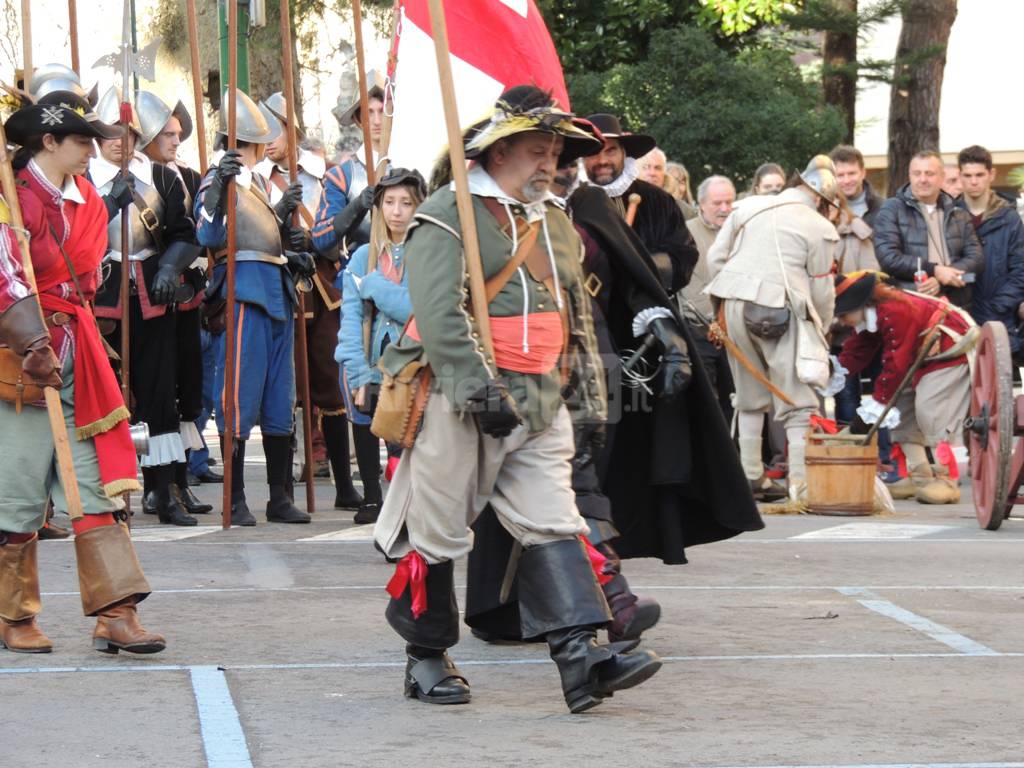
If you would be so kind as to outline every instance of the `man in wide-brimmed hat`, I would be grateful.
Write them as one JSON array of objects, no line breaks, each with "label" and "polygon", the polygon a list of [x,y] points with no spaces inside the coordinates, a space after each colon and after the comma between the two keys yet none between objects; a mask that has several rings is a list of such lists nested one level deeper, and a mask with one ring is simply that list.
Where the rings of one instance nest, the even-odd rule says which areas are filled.
[{"label": "man in wide-brimmed hat", "polygon": [[[588,528],[577,510],[570,479],[574,443],[572,421],[562,396],[568,383],[578,419],[604,421],[606,409],[605,387],[579,262],[580,238],[548,189],[560,163],[598,150],[600,144],[554,104],[549,94],[533,86],[518,86],[503,93],[490,116],[474,125],[464,136],[466,155],[475,161],[468,177],[484,276],[489,282],[489,313],[495,356],[481,344],[478,320],[467,310],[468,282],[454,189],[445,183],[419,208],[406,246],[405,259],[415,323],[383,355],[379,366],[393,376],[421,357],[429,362],[434,381],[415,445],[403,454],[375,530],[376,543],[389,557],[400,558],[386,615],[390,624],[407,643],[406,695],[432,704],[469,702],[469,683],[446,654],[460,634],[452,562],[472,549],[471,522],[488,502],[523,549],[518,561],[518,596],[523,637],[546,640],[561,677],[565,701],[573,713],[591,708],[613,692],[639,684],[659,669],[661,661],[651,652],[620,653],[621,647],[597,645],[596,630],[611,619],[583,538]],[[518,269],[503,270],[523,242]]]},{"label": "man in wide-brimmed hat", "polygon": [[[92,646],[103,653],[156,653],[165,647],[164,638],[143,628],[136,606],[151,593],[126,528],[123,494],[140,489],[136,473],[136,456],[128,426],[129,413],[107,357],[91,306],[107,241],[107,213],[101,197],[84,175],[95,150],[93,140],[116,139],[124,129],[103,122],[83,97],[72,91],[53,91],[10,117],[5,124],[7,139],[20,146],[15,159],[20,207],[30,247],[36,285],[27,281],[6,201],[0,201],[0,343],[19,358],[24,383],[58,388],[84,515],[73,522],[80,589],[84,614],[97,617]],[[57,468],[53,433],[41,393],[24,391],[25,402],[0,401],[0,489],[0,647],[22,653],[49,653],[53,645],[35,622],[41,606],[36,546],[51,495],[59,507],[67,508]]]},{"label": "man in wide-brimmed hat", "polygon": [[606,192],[621,215],[627,217],[633,200],[637,200],[631,225],[657,266],[665,289],[672,295],[686,284],[698,259],[698,251],[686,226],[685,219],[674,198],[662,189],[640,179],[637,160],[655,148],[657,142],[650,135],[632,133],[624,130],[617,116],[599,112],[586,118],[597,130],[603,141],[602,151],[584,160],[587,178]]},{"label": "man in wide-brimmed hat", "polygon": [[[121,167],[122,139],[99,140],[99,154],[90,163],[89,176],[107,203],[110,217],[107,229],[108,251],[104,261],[111,266],[95,301],[95,312],[105,323],[105,331],[112,346],[120,349],[124,311],[121,305],[121,271],[125,262],[131,265],[131,282],[135,289],[129,299],[130,385],[134,403],[133,419],[149,425],[151,451],[140,459],[144,480],[143,510],[157,515],[161,523],[183,526],[197,526],[196,514],[210,512],[212,507],[197,500],[187,488],[187,450],[203,447],[193,421],[199,415],[197,409],[182,420],[178,405],[179,335],[177,305],[195,298],[196,287],[182,283],[182,275],[201,254],[186,200],[186,190],[177,173],[138,150],[143,132],[135,109],[126,142],[130,158],[126,176]],[[96,113],[109,122],[118,120],[121,95],[117,88],[111,88],[99,100]],[[129,248],[123,248],[121,216],[127,205]]]},{"label": "man in wide-brimmed hat", "polygon": [[269,182],[253,170],[264,154],[265,146],[279,136],[283,126],[264,105],[258,105],[240,90],[236,92],[237,149],[223,151],[227,138],[228,93],[222,101],[217,154],[201,185],[194,206],[198,242],[214,251],[215,265],[206,298],[211,330],[216,337],[217,367],[214,389],[216,423],[224,444],[224,402],[225,362],[227,222],[225,212],[227,190],[236,195],[236,226],[237,238],[234,318],[238,347],[234,373],[236,429],[233,455],[225,455],[225,461],[233,461],[231,524],[249,526],[257,524],[248,507],[244,486],[244,463],[247,441],[254,426],[260,425],[270,494],[266,509],[267,522],[308,523],[311,517],[295,507],[292,496],[292,448],[295,404],[294,315],[297,304],[295,281],[313,276],[315,267],[310,253],[290,250],[291,244],[305,239],[291,224],[292,214],[301,201],[301,189],[290,188],[275,205],[270,202]]},{"label": "man in wide-brimmed hat", "polygon": [[[335,508],[356,509],[362,500],[352,483],[350,457],[348,421],[340,385],[339,367],[334,358],[340,324],[341,293],[335,284],[338,274],[339,248],[331,248],[323,253],[314,251],[310,234],[323,196],[323,181],[326,170],[325,160],[309,151],[297,146],[297,183],[301,189],[302,201],[298,207],[300,240],[291,244],[293,249],[313,252],[317,270],[312,280],[315,288],[306,295],[307,366],[311,404],[319,413],[319,430],[314,417],[314,453],[319,443],[318,466],[322,461],[325,471],[328,459],[333,473],[336,492]],[[282,126],[281,135],[267,145],[266,156],[254,169],[269,182],[270,200],[276,204],[287,191],[290,170],[288,165],[289,135],[287,128],[288,106],[283,93],[277,92],[262,102]],[[379,442],[374,438],[373,449],[379,453]],[[300,381],[296,392],[301,396],[303,389]]]},{"label": "man in wide-brimmed hat", "polygon": [[[352,156],[342,164],[329,169],[324,178],[324,192],[313,229],[313,242],[318,251],[325,254],[340,248],[342,261],[359,246],[370,241],[370,229],[368,213],[372,207],[373,189],[368,186],[368,177],[365,165],[366,147],[363,143]],[[336,116],[341,126],[355,125],[361,128],[367,124],[370,134],[373,162],[376,167],[381,161],[380,155],[383,120],[387,96],[385,75],[375,69],[367,73],[368,97],[367,115],[363,115],[359,95],[348,108]]]},{"label": "man in wide-brimmed hat", "polygon": [[[735,384],[740,453],[744,471],[756,494],[766,486],[761,451],[761,438],[764,416],[773,406],[775,418],[785,424],[788,446],[789,494],[797,502],[805,491],[805,437],[812,415],[820,409],[817,388],[828,383],[828,346],[825,336],[832,321],[834,300],[832,272],[838,235],[829,218],[829,211],[838,205],[839,192],[831,159],[821,154],[813,158],[791,187],[776,195],[755,196],[726,220],[709,252],[708,263],[712,279],[706,291],[712,296],[721,328],[735,344],[744,361],[730,353],[729,363]],[[773,393],[746,366],[752,366],[790,402]]]}]

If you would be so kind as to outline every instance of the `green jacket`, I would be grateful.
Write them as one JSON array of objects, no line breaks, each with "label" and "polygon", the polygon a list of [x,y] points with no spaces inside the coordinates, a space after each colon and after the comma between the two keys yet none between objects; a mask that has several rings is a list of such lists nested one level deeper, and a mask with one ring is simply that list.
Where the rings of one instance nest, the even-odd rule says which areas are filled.
[{"label": "green jacket", "polygon": [[[527,374],[497,369],[481,343],[478,325],[471,312],[468,275],[461,243],[461,233],[454,192],[446,187],[435,192],[420,206],[407,240],[405,256],[410,295],[420,343],[407,336],[386,349],[378,365],[394,376],[408,363],[424,355],[433,370],[435,391],[440,392],[459,413],[465,413],[471,397],[489,381],[501,376],[531,432],[539,432],[550,426],[564,398],[576,421],[605,421],[607,406],[605,383],[581,268],[582,242],[566,214],[555,203],[546,203],[547,226],[561,287],[568,302],[570,322],[569,380],[564,392],[559,367],[546,374]],[[488,306],[491,317],[522,317],[525,303],[530,313],[552,311],[557,307],[545,284],[532,278],[524,266],[525,283],[517,272]],[[512,242],[478,196],[472,196],[485,280],[497,273],[512,256]]]}]

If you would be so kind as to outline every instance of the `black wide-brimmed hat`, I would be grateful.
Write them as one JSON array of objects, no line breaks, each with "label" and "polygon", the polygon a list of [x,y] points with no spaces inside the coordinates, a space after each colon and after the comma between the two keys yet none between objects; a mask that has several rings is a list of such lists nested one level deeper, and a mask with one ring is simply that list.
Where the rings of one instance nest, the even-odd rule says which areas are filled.
[{"label": "black wide-brimmed hat", "polygon": [[642,157],[655,148],[657,143],[654,137],[644,134],[631,133],[623,130],[620,119],[615,115],[604,113],[597,113],[587,117],[586,120],[596,127],[604,139],[617,139],[628,157],[636,158]]},{"label": "black wide-brimmed hat", "polygon": [[837,317],[863,308],[868,302],[872,296],[875,288],[882,276],[881,273],[871,270],[867,270],[845,274],[835,275],[835,291],[836,297],[834,313]]},{"label": "black wide-brimmed hat", "polygon": [[122,126],[103,123],[84,97],[69,91],[53,91],[40,98],[37,103],[23,107],[8,118],[5,124],[5,129],[8,139],[15,144],[23,145],[29,137],[48,133],[59,136],[80,135],[98,139],[112,139],[121,137],[123,133]]},{"label": "black wide-brimmed hat", "polygon": [[419,192],[421,199],[427,196],[427,185],[422,175],[416,169],[392,168],[385,176],[378,180],[375,186],[373,200],[374,204],[379,206],[387,189],[397,186],[415,186]]}]

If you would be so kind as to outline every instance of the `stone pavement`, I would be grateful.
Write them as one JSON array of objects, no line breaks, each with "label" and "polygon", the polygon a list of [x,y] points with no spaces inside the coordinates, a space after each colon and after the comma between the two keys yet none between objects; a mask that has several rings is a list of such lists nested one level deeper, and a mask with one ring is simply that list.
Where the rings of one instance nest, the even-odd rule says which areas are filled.
[{"label": "stone pavement", "polygon": [[[82,617],[70,543],[41,543],[42,625],[57,646],[48,657],[0,653],[0,696],[7,724],[4,766],[276,768],[280,766],[499,766],[612,765],[734,767],[791,766],[1024,767],[1024,744],[1020,732],[1024,703],[1024,521],[1010,519],[997,533],[979,530],[969,504],[937,509],[901,502],[896,515],[879,518],[768,517],[765,531],[690,550],[690,565],[672,568],[651,560],[627,561],[627,573],[638,590],[663,602],[663,620],[644,640],[667,660],[661,672],[641,688],[620,693],[586,715],[570,716],[563,705],[556,671],[542,646],[488,646],[466,633],[453,654],[474,685],[472,705],[434,708],[402,698],[403,645],[382,620],[391,568],[371,547],[369,527],[353,527],[350,512],[332,510],[333,488],[326,480],[317,484],[319,510],[308,527],[264,523],[265,483],[257,450],[246,473],[257,528],[220,531],[212,514],[196,529],[169,528],[136,514],[134,537],[155,593],[141,607],[146,625],[168,635],[169,649],[153,657],[105,656],[90,649],[91,620]],[[218,504],[219,485],[198,488],[201,497]]]}]

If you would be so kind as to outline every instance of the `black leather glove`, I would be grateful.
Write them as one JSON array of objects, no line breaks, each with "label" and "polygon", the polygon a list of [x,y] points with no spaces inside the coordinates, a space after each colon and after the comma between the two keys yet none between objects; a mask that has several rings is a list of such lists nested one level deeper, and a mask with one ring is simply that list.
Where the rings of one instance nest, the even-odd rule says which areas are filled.
[{"label": "black leather glove", "polygon": [[125,207],[133,203],[134,176],[129,174],[125,177],[123,171],[119,171],[112,181],[111,190],[102,197],[108,213],[108,220],[113,218]]},{"label": "black leather glove", "polygon": [[153,281],[150,297],[154,304],[160,305],[173,303],[180,281],[180,273],[173,265],[164,265],[159,268]]},{"label": "black leather glove", "polygon": [[601,453],[606,443],[606,425],[602,422],[589,422],[579,426],[576,431],[575,440],[576,453],[573,459],[573,465],[578,470],[582,469],[594,462]]},{"label": "black leather glove", "polygon": [[223,200],[223,194],[227,184],[230,179],[239,175],[243,166],[241,155],[238,150],[228,150],[221,158],[215,169],[213,178],[204,193],[203,206],[207,213],[211,218],[215,217],[220,210]]},{"label": "black leather glove", "polygon": [[493,379],[469,399],[468,411],[475,416],[480,430],[485,434],[495,438],[503,438],[509,435],[522,421],[514,401],[501,381]]},{"label": "black leather glove", "polygon": [[288,238],[289,250],[300,252],[313,252],[312,238],[308,230],[301,227],[290,227]]},{"label": "black leather glove", "polygon": [[862,435],[866,435],[870,430],[872,426],[863,421],[859,414],[855,414],[849,425],[850,434]]},{"label": "black leather glove", "polygon": [[276,215],[280,221],[286,222],[302,201],[302,186],[298,181],[288,187],[282,194],[281,198],[274,207]]},{"label": "black leather glove", "polygon": [[297,279],[312,277],[316,271],[314,259],[312,254],[308,252],[285,251],[289,270],[293,277]]},{"label": "black leather glove", "polygon": [[692,378],[692,369],[686,341],[677,327],[674,319],[663,317],[652,320],[648,328],[662,346],[661,371],[661,385],[659,396],[665,398],[672,398],[686,390]]},{"label": "black leather glove", "polygon": [[334,221],[334,228],[338,237],[345,237],[360,225],[373,204],[374,192],[374,187],[368,186],[360,195],[350,200],[347,206],[336,215]]}]

